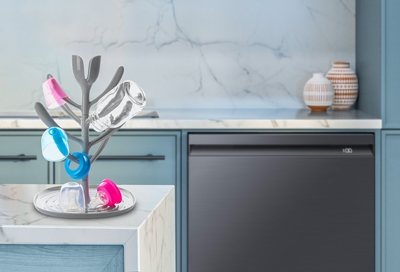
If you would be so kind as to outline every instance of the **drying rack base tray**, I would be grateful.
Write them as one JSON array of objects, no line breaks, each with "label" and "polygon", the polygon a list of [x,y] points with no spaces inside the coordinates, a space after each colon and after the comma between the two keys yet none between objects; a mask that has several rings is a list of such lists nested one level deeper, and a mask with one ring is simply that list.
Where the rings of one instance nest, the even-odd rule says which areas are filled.
[{"label": "drying rack base tray", "polygon": [[[59,195],[61,186],[56,186],[44,190],[36,194],[33,199],[33,204],[37,211],[46,215],[62,218],[83,219],[103,218],[121,215],[126,213],[132,210],[136,203],[136,198],[130,191],[120,188],[122,196],[122,202],[112,207],[101,207],[94,209],[89,210],[84,213],[67,213],[62,211],[59,206]],[[91,198],[95,197],[97,190],[97,185],[89,185],[89,193]]]}]

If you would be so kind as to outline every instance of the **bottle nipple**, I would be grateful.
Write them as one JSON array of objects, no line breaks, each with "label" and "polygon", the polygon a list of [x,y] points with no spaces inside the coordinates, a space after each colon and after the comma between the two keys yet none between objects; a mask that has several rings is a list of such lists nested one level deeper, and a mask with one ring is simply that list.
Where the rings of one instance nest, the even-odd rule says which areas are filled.
[{"label": "bottle nipple", "polygon": [[104,179],[100,185],[98,186],[96,196],[91,201],[88,205],[88,209],[93,209],[99,206],[114,206],[115,204],[119,204],[122,200],[122,195],[120,190],[116,184],[112,181],[108,179]]}]

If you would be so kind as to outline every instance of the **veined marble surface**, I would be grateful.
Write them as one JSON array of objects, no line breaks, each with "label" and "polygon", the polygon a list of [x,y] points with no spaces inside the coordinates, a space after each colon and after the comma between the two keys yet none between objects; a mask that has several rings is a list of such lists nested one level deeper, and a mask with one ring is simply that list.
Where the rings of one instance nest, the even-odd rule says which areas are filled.
[{"label": "veined marble surface", "polygon": [[124,260],[125,271],[164,271],[171,272],[175,271],[175,220],[174,187],[169,185],[162,186],[138,185],[125,185],[121,187],[130,191],[137,197],[137,203],[133,210],[128,213],[119,216],[101,219],[64,219],[47,216],[36,211],[32,202],[34,195],[38,192],[55,185],[24,185],[10,184],[6,185],[0,184],[0,244],[46,244],[51,245],[55,244],[118,245],[124,245],[125,262]]},{"label": "veined marble surface", "polygon": [[41,85],[49,72],[58,80],[66,93],[77,102],[81,97],[79,87],[74,78],[71,67],[71,55],[80,55],[84,59],[86,67],[90,58],[101,54],[102,62],[99,80],[93,85],[92,98],[101,92],[108,84],[118,66],[125,66],[124,80],[130,79],[138,83],[146,93],[149,107],[164,108],[305,108],[302,94],[305,83],[316,72],[327,73],[333,61],[349,61],[355,68],[355,0],[201,0],[153,0],[145,1],[123,0],[73,0],[65,1],[43,0],[27,0],[11,1],[1,0],[0,25],[2,37],[0,51],[3,52],[0,64],[0,110],[31,110],[36,101],[44,102]]},{"label": "veined marble surface", "polygon": [[[357,110],[345,111],[330,111],[319,113],[314,113],[307,109],[190,109],[156,109],[159,118],[134,118],[127,122],[121,129],[382,129],[382,120]],[[45,129],[47,128],[41,120],[37,117],[33,111],[25,112],[0,112],[0,129]],[[80,127],[73,119],[61,117],[61,118],[56,117],[55,120],[63,129],[79,129]],[[145,115],[153,111],[150,110],[142,114]],[[60,115],[61,113],[54,112],[55,115]]]}]

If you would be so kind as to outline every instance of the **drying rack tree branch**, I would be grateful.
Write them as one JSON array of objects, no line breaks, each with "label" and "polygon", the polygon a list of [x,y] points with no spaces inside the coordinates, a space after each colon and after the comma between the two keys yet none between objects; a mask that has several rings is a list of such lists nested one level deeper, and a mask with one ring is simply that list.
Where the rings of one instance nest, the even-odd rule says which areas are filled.
[{"label": "drying rack tree branch", "polygon": [[64,101],[73,106],[81,110],[81,105],[78,104],[72,100],[68,97],[62,99],[64,100]]},{"label": "drying rack tree branch", "polygon": [[81,126],[81,118],[80,118],[70,109],[68,105],[65,104],[61,106],[64,111],[74,120]]},{"label": "drying rack tree branch", "polygon": [[[65,104],[61,106],[65,113],[66,113],[80,125],[81,125],[81,119],[70,109],[68,105]],[[63,100],[67,102],[66,99],[68,99],[74,103],[79,106],[78,109],[80,106],[68,98],[63,98]],[[50,74],[48,74],[47,77],[47,79],[53,78],[54,77]]]},{"label": "drying rack tree branch", "polygon": [[121,65],[117,70],[108,86],[107,87],[100,95],[90,102],[90,106],[94,105],[95,104],[106,94],[116,86],[117,86],[122,77],[124,72],[124,69]]}]

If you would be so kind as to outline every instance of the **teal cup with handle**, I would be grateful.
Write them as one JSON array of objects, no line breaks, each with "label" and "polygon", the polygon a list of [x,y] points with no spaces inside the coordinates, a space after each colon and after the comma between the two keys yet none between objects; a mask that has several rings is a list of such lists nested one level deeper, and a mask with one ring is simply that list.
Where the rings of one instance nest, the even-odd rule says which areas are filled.
[{"label": "teal cup with handle", "polygon": [[57,127],[51,127],[45,131],[42,136],[41,140],[41,144],[43,157],[47,160],[51,162],[57,162],[65,160],[69,154],[69,147],[68,138],[64,130]]}]

